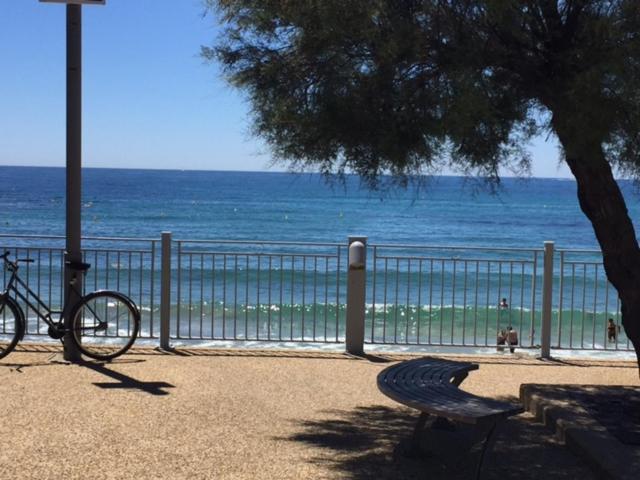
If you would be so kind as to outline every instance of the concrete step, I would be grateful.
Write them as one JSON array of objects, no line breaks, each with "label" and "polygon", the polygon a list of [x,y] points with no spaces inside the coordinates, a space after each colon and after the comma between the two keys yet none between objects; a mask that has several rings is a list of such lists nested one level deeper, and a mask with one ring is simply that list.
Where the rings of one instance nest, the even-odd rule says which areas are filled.
[{"label": "concrete step", "polygon": [[586,396],[591,395],[590,401],[593,401],[593,394],[602,396],[601,401],[607,402],[606,391],[602,387],[575,385],[522,384],[520,388],[520,398],[524,408],[554,432],[558,439],[564,442],[568,448],[590,465],[601,478],[615,480],[638,480],[640,473],[640,446],[624,444],[608,431],[585,406]]}]

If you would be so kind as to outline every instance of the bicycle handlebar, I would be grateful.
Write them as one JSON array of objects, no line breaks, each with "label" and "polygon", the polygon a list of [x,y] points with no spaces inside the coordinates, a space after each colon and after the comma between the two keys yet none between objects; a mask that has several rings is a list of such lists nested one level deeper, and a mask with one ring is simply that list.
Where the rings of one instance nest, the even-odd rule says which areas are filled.
[{"label": "bicycle handlebar", "polygon": [[9,254],[10,256],[10,251],[5,251],[4,254],[0,255],[0,259],[1,259],[10,264],[15,266],[19,263],[34,263],[34,259],[27,258],[23,259],[16,259],[15,262],[11,262],[8,258]]}]

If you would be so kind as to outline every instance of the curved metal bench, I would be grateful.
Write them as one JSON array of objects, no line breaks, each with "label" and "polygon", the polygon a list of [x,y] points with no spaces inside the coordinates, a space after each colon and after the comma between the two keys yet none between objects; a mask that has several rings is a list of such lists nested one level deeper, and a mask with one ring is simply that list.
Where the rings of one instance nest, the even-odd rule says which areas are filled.
[{"label": "curved metal bench", "polygon": [[487,431],[477,467],[477,478],[479,478],[485,454],[492,446],[497,426],[508,417],[522,412],[524,408],[506,402],[480,397],[464,391],[458,388],[470,371],[478,369],[477,364],[426,357],[397,363],[380,372],[377,378],[378,387],[382,393],[400,403],[419,410],[421,414],[413,434],[414,445],[418,447],[420,435],[430,414],[437,417],[436,422],[450,420],[470,425],[475,425]]}]

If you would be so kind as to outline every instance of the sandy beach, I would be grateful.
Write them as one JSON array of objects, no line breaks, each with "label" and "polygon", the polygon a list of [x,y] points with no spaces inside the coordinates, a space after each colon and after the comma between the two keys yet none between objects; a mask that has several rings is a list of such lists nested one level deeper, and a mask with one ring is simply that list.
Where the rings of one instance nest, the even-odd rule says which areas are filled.
[{"label": "sandy beach", "polygon": [[[378,392],[375,376],[391,362],[409,357],[389,354],[358,358],[343,354],[288,351],[181,350],[171,355],[141,348],[110,364],[91,363],[76,365],[64,363],[60,348],[27,346],[0,361],[1,396],[5,414],[0,431],[0,471],[2,478],[76,478],[109,479],[113,478],[288,479],[311,478],[331,479],[346,478],[468,478],[468,468],[435,458],[407,459],[396,452],[397,443],[410,435],[417,413],[401,406]],[[521,383],[638,385],[637,367],[632,362],[542,361],[528,357],[504,356],[500,357],[462,357],[481,365],[463,384],[463,388],[475,394],[517,401]],[[595,478],[587,467],[526,413],[511,419],[496,444],[493,465],[483,478],[538,478],[542,468],[546,478]]]}]

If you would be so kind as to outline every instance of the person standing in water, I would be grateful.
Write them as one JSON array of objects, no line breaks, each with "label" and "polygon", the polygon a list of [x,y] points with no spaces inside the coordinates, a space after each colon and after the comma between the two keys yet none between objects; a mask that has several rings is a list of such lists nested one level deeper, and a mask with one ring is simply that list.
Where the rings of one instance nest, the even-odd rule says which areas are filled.
[{"label": "person standing in water", "polygon": [[513,329],[511,325],[509,325],[507,331],[507,342],[505,342],[509,345],[510,353],[514,353],[515,349],[515,345],[518,345],[518,336],[517,331]]}]

